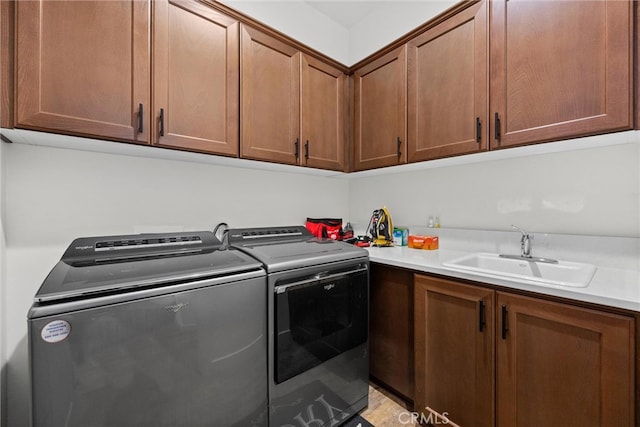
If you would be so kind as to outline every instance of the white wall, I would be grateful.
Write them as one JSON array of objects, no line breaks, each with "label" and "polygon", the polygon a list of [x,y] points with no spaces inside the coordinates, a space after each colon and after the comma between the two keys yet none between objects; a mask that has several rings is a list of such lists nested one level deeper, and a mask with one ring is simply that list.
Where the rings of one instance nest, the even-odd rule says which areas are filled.
[{"label": "white wall", "polygon": [[[372,210],[383,205],[389,207],[395,225],[425,226],[428,214],[439,215],[442,227],[471,228],[497,230],[509,230],[512,223],[529,230],[550,233],[640,237],[640,132],[628,132],[623,134],[602,136],[589,138],[589,146],[600,141],[604,145],[624,134],[629,143],[581,150],[532,155],[522,157],[372,176],[354,177],[349,180],[350,217],[358,223],[367,222]],[[534,148],[541,149],[552,146],[544,144]]]},{"label": "white wall", "polygon": [[295,0],[281,1],[275,1],[265,0],[261,1],[243,0],[223,0],[221,2],[285,34],[346,65],[350,64],[347,39],[349,39],[348,30],[304,2]]},{"label": "white wall", "polygon": [[393,1],[379,2],[376,7],[367,12],[364,18],[349,29],[349,65],[354,64],[375,52],[436,16],[460,1],[454,0],[418,0],[416,1]]},{"label": "white wall", "polygon": [[26,316],[34,294],[72,239],[82,236],[122,234],[144,231],[211,229],[221,220],[233,227],[303,224],[307,216],[348,217],[348,185],[344,180],[308,175],[235,168],[188,162],[71,150],[14,143],[3,146],[6,199],[4,222],[7,247],[6,257],[8,268],[2,303],[11,302],[3,307],[4,317],[2,324],[8,359],[7,369],[8,395],[8,426],[27,426],[28,378],[26,329]]},{"label": "white wall", "polygon": [[[370,2],[362,2],[362,19],[348,29],[302,1],[298,0],[275,1],[271,0],[222,0],[221,2],[251,17],[260,21],[346,65],[352,65],[361,60],[456,4],[459,0],[376,1]],[[332,1],[339,11],[340,0]]]}]

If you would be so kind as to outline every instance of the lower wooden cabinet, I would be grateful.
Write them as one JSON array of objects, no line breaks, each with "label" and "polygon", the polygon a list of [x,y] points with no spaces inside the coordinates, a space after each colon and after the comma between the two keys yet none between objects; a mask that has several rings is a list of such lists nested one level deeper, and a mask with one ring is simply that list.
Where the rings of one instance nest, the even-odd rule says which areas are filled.
[{"label": "lower wooden cabinet", "polygon": [[494,426],[493,404],[494,398],[494,290],[456,283],[445,279],[416,275],[414,292],[415,298],[415,389],[414,410],[435,423],[434,411],[443,417],[461,426]]},{"label": "lower wooden cabinet", "polygon": [[415,275],[415,410],[428,418],[433,410],[460,426],[528,427],[533,426],[633,426],[635,415],[634,318],[537,298],[496,291],[486,288],[423,275]]},{"label": "lower wooden cabinet", "polygon": [[372,264],[371,269],[370,298],[370,375],[376,380],[383,383],[409,400],[413,400],[414,379],[413,358],[413,274],[407,270]]},{"label": "lower wooden cabinet", "polygon": [[633,318],[505,293],[497,292],[497,307],[500,318],[496,349],[497,365],[497,394],[496,399],[497,427],[520,427],[549,425],[568,426],[634,426],[634,364],[633,360],[634,350]]}]

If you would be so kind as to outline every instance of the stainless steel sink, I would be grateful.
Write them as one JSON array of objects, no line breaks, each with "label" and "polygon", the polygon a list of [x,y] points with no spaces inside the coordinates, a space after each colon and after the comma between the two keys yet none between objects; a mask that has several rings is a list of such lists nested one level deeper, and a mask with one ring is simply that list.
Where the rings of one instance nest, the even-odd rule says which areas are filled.
[{"label": "stainless steel sink", "polygon": [[486,253],[474,253],[443,263],[443,266],[456,270],[474,273],[481,276],[490,277],[506,278],[523,283],[531,283],[545,285],[573,287],[587,287],[597,268],[591,264],[561,261],[554,263],[537,262],[523,258],[517,259],[500,257],[500,254]]}]

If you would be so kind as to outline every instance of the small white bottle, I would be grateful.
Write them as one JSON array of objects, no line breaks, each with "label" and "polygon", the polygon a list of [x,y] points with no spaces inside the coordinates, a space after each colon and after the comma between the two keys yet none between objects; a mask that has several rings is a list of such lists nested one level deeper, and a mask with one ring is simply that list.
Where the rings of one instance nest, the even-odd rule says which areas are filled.
[{"label": "small white bottle", "polygon": [[427,225],[429,228],[433,228],[434,226],[434,218],[431,214],[428,218],[428,222]]}]

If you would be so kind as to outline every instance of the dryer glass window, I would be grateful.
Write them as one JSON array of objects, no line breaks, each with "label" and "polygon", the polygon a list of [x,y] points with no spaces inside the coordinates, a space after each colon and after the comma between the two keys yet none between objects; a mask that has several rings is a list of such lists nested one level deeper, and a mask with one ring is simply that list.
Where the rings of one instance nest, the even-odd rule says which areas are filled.
[{"label": "dryer glass window", "polygon": [[302,280],[282,286],[276,286],[275,304],[275,382],[281,383],[367,341],[368,327],[368,271],[359,271],[329,274],[324,278]]}]

